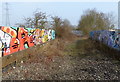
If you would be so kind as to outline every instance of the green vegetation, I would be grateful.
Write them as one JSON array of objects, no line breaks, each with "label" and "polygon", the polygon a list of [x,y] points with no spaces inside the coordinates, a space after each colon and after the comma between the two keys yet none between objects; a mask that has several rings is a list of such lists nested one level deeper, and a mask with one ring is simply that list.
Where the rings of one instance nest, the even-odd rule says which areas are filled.
[{"label": "green vegetation", "polygon": [[83,15],[82,15],[78,25],[78,30],[79,30],[83,31],[85,35],[88,35],[90,31],[97,30],[104,30],[114,28],[115,24],[114,26],[114,18],[112,14],[111,13],[107,14],[100,12],[96,11],[96,9],[93,9],[89,10],[89,9],[85,11]]},{"label": "green vegetation", "polygon": [[94,53],[95,49],[93,42],[89,39],[80,39],[75,42],[69,45],[65,48],[65,54],[74,56],[79,55],[81,56],[79,57],[82,57],[90,55],[91,53],[94,54],[96,53]]}]

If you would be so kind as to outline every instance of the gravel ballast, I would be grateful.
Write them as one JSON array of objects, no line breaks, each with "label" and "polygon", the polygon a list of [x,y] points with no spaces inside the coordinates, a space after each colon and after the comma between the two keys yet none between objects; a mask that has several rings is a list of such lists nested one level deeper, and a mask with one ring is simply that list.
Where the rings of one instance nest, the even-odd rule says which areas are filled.
[{"label": "gravel ballast", "polygon": [[[76,46],[76,44],[78,44],[78,42],[73,42],[75,43],[69,44],[69,49],[68,47],[61,52],[59,52],[59,54],[61,53],[63,54],[64,52],[64,55],[56,55],[57,53],[55,55],[51,55],[49,56],[47,51],[45,50],[42,52],[37,53],[38,55],[24,62],[25,61],[20,61],[22,62],[18,65],[14,67],[9,71],[4,72],[2,77],[4,81],[5,80],[120,80],[120,63],[119,61],[109,57],[105,56],[105,53],[101,52],[98,50],[92,47],[88,46],[86,46],[89,42],[88,43],[84,43],[80,42],[79,45],[82,47],[77,47],[78,50],[74,50]],[[52,45],[51,48],[53,48],[54,49]],[[72,44],[72,48],[71,46]]]}]

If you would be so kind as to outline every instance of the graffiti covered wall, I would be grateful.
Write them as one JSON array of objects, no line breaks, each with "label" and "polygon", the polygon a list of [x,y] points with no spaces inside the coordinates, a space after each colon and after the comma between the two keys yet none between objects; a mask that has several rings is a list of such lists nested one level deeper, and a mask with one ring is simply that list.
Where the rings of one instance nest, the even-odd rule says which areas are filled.
[{"label": "graffiti covered wall", "polygon": [[90,36],[93,40],[97,40],[105,44],[110,47],[120,51],[120,33],[119,32],[111,31],[104,30],[102,31],[94,31],[90,32]]},{"label": "graffiti covered wall", "polygon": [[38,29],[28,28],[14,27],[10,27],[0,26],[0,56],[5,56],[11,54],[15,52],[20,51],[29,47],[31,47],[35,45],[44,43],[51,40],[55,39],[55,31],[51,29],[48,30],[44,29]]}]

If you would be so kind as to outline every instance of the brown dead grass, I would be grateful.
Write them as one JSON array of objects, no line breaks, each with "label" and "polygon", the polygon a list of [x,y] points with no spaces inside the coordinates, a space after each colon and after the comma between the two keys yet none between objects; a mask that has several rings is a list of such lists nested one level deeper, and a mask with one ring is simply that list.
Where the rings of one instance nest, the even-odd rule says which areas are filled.
[{"label": "brown dead grass", "polygon": [[74,35],[72,35],[69,39],[67,38],[56,38],[56,39],[46,43],[43,45],[37,45],[35,48],[34,46],[31,54],[30,52],[30,57],[27,59],[30,61],[26,61],[27,63],[32,62],[33,63],[34,62],[38,62],[41,58],[41,61],[44,61],[46,65],[47,64],[48,64],[52,61],[54,60],[52,60],[54,56],[56,56],[63,57],[64,53],[64,50],[66,46],[67,45],[74,41],[78,39],[80,37],[78,37]]}]

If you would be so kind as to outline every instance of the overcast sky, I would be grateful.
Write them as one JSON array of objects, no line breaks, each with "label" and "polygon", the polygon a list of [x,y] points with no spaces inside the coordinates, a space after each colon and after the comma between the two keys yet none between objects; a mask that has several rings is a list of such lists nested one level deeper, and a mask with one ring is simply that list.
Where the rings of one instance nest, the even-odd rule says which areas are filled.
[{"label": "overcast sky", "polygon": [[[82,14],[84,13],[82,12],[88,9],[91,9],[96,8],[97,10],[97,11],[105,13],[111,13],[111,11],[114,15],[115,17],[116,23],[117,21],[118,15],[118,3],[116,2],[10,2],[8,3],[9,9],[10,25],[13,26],[17,23],[21,23],[23,22],[23,18],[26,17],[31,17],[33,16],[33,12],[37,9],[39,9],[43,12],[46,12],[47,15],[58,16],[62,18],[63,19],[68,19],[71,23],[73,25],[78,25],[78,23]],[[1,4],[0,5],[0,6],[2,9],[0,11],[1,12],[3,13],[0,13],[0,17],[2,17],[0,21],[0,25],[5,25],[5,4],[3,3]],[[116,24],[116,28],[117,27],[117,23]]]}]

